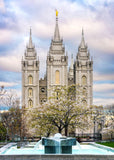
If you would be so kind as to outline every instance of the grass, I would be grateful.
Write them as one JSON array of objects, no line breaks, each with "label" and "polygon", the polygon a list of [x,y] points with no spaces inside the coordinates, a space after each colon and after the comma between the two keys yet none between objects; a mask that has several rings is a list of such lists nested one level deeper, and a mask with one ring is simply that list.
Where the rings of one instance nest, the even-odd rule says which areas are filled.
[{"label": "grass", "polygon": [[114,148],[114,142],[96,142],[99,144],[103,145]]}]

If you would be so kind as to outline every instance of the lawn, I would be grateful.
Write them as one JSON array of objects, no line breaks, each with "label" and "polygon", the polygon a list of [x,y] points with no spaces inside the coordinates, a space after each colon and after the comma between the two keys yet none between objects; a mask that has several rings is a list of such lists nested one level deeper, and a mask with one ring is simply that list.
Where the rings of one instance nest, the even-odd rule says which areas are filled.
[{"label": "lawn", "polygon": [[114,142],[96,142],[99,144],[103,145],[114,148]]}]

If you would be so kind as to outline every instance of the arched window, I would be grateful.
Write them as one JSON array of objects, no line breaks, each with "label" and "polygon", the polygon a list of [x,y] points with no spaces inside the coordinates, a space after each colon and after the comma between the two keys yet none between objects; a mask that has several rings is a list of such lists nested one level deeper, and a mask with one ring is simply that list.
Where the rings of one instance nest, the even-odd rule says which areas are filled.
[{"label": "arched window", "polygon": [[86,88],[83,88],[83,96],[87,96],[87,92]]},{"label": "arched window", "polygon": [[82,100],[83,105],[86,106],[87,105],[87,101],[86,100]]},{"label": "arched window", "polygon": [[82,85],[86,85],[87,84],[87,80],[86,76],[82,76]]},{"label": "arched window", "polygon": [[28,78],[28,82],[29,84],[33,84],[33,77],[30,75]]},{"label": "arched window", "polygon": [[43,86],[41,89],[42,94],[43,93],[45,92],[45,88]]},{"label": "arched window", "polygon": [[31,107],[33,107],[33,101],[31,100],[28,101],[28,106]]},{"label": "arched window", "polygon": [[28,93],[29,98],[30,97],[33,96],[33,89],[31,88],[29,88]]},{"label": "arched window", "polygon": [[60,84],[60,72],[57,70],[56,69],[55,76],[55,84]]}]

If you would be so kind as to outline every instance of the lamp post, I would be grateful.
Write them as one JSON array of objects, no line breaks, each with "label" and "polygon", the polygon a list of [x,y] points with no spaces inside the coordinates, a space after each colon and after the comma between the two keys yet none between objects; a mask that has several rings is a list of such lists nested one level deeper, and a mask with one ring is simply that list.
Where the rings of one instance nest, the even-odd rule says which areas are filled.
[{"label": "lamp post", "polygon": [[95,115],[94,117],[94,142],[95,140]]},{"label": "lamp post", "polygon": [[6,132],[7,130],[6,137],[6,142],[7,144],[8,136],[8,127],[6,127]]},{"label": "lamp post", "polygon": [[14,120],[13,118],[11,124],[12,136],[12,142],[14,139]]}]

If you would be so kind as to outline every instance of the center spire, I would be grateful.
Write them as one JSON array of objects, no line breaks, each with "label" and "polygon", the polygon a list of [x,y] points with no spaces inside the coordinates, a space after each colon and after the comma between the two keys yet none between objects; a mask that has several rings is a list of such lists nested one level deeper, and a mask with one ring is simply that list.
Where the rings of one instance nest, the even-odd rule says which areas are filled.
[{"label": "center spire", "polygon": [[60,36],[58,24],[58,11],[56,9],[56,23],[54,35],[54,41],[60,41]]},{"label": "center spire", "polygon": [[31,48],[33,48],[32,37],[32,31],[30,27],[30,32],[29,43],[28,47]]},{"label": "center spire", "polygon": [[84,37],[84,32],[82,27],[82,38],[81,39],[80,48],[85,48],[86,47]]}]

